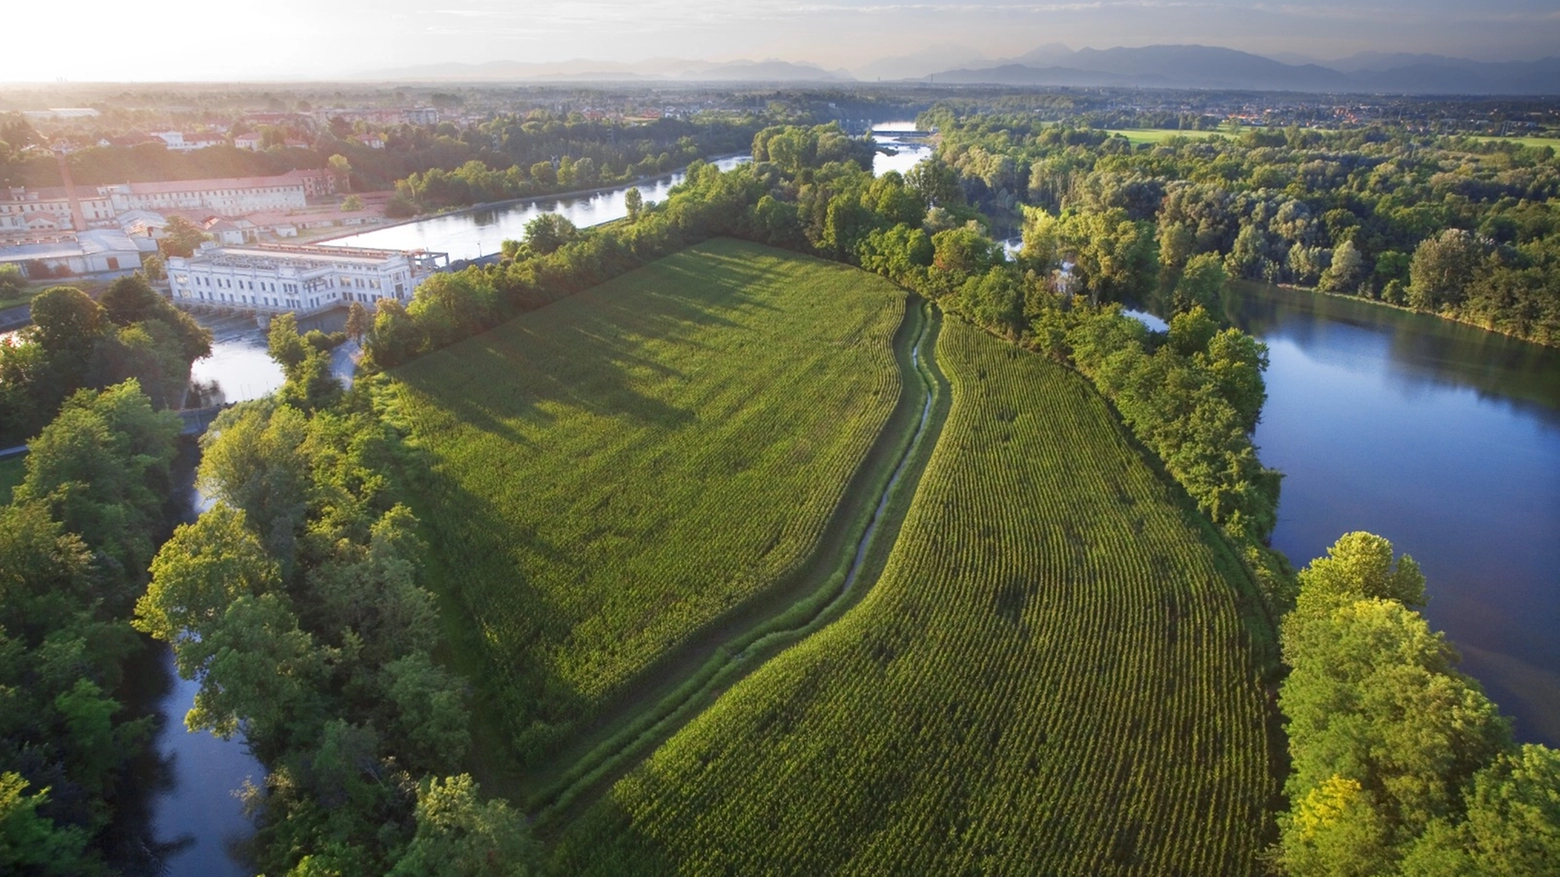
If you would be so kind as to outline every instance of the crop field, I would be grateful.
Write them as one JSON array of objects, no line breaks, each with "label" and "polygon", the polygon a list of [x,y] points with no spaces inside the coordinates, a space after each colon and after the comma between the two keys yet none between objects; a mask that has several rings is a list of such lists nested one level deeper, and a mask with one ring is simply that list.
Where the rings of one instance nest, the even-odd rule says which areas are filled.
[{"label": "crop field", "polygon": [[905,314],[905,293],[886,281],[849,267],[727,239],[687,250],[396,370],[387,403],[427,462],[426,483],[414,484],[412,502],[430,544],[429,581],[441,595],[457,657],[481,684],[481,701],[502,719],[521,759],[535,759],[675,646],[751,597],[782,582],[808,559],[850,479],[900,398],[900,376],[890,344]]},{"label": "crop field", "polygon": [[939,364],[952,382],[953,407],[880,582],[853,611],[740,682],[617,785],[561,837],[554,849],[554,872],[570,874],[1236,874],[1256,872],[1270,793],[1268,717],[1260,675],[1273,647],[1252,586],[1224,545],[1146,463],[1085,379],[950,319],[938,343]]}]

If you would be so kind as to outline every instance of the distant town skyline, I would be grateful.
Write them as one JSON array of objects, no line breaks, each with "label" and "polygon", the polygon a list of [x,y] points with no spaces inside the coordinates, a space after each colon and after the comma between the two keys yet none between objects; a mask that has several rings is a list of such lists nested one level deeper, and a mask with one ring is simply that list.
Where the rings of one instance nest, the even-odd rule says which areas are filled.
[{"label": "distant town skyline", "polygon": [[376,71],[449,63],[556,62],[579,58],[628,64],[661,57],[715,61],[776,59],[855,71],[882,59],[940,47],[970,49],[988,58],[1014,57],[1044,44],[1062,43],[1074,49],[1192,43],[1232,48],[1287,60],[1343,58],[1364,51],[1426,53],[1493,61],[1560,56],[1560,12],[1550,0],[1374,0],[1354,5],[1328,0],[1250,3],[1227,0],[1091,0],[1054,2],[838,0],[745,0],[717,4],[670,0],[270,0],[244,17],[195,0],[160,0],[155,9],[108,0],[80,0],[66,13],[39,3],[7,8],[8,31],[29,36],[10,43],[0,82],[246,80],[358,77]]}]

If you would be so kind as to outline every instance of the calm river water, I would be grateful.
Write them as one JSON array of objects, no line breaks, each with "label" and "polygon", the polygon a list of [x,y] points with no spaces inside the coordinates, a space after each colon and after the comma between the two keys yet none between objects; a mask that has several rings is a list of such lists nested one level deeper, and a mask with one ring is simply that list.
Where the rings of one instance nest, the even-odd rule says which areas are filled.
[{"label": "calm river water", "polygon": [[[452,261],[467,260],[497,253],[505,239],[524,240],[526,223],[545,213],[560,213],[577,227],[586,227],[626,217],[625,197],[629,186],[616,189],[563,198],[546,198],[448,214],[319,242],[328,246],[354,246],[396,249],[421,249],[448,253]],[[664,201],[670,189],[685,179],[685,173],[679,172],[637,185],[646,203]],[[721,158],[712,163],[724,171],[751,160],[746,156]]]},{"label": "calm river water", "polygon": [[1464,657],[1463,667],[1516,722],[1516,735],[1526,741],[1560,744],[1560,513],[1560,352],[1431,317],[1297,290],[1243,283],[1225,301],[1232,320],[1268,344],[1271,363],[1266,376],[1269,397],[1255,439],[1265,464],[1285,472],[1274,544],[1298,566],[1321,554],[1344,532],[1363,529],[1385,537],[1420,563],[1427,578],[1427,618],[1446,633]]}]

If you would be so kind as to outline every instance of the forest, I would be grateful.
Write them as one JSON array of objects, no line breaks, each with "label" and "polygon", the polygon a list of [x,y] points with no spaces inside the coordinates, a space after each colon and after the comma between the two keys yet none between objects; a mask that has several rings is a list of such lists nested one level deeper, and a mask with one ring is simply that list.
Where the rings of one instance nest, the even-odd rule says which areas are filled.
[{"label": "forest", "polygon": [[[1560,344],[1560,219],[1553,206],[1560,191],[1560,169],[1554,147],[1421,136],[1378,128],[1337,131],[1310,129],[1249,129],[1234,137],[1177,138],[1140,148],[1104,130],[1035,121],[1014,115],[958,115],[940,106],[920,118],[942,134],[938,158],[956,173],[969,202],[1015,226],[1024,221],[1025,207],[1044,210],[1058,219],[1058,231],[1085,287],[1105,286],[1110,294],[1142,302],[1154,289],[1123,287],[1115,269],[1125,261],[1156,262],[1164,290],[1200,255],[1215,254],[1230,277],[1306,287],[1420,310],[1545,344]],[[1146,284],[1153,272],[1139,270]]]}]

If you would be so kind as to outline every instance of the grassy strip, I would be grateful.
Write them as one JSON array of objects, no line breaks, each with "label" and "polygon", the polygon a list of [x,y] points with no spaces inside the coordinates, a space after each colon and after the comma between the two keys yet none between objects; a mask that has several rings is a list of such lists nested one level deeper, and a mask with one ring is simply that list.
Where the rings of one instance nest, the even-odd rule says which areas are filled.
[{"label": "grassy strip", "polygon": [[811,569],[785,592],[798,599],[780,613],[741,629],[720,631],[725,641],[692,675],[637,716],[627,717],[606,737],[577,759],[559,759],[570,767],[527,803],[544,827],[566,824],[582,804],[587,804],[736,683],[777,654],[834,622],[862,599],[882,572],[951,404],[946,381],[935,364],[934,350],[941,321],[932,307],[924,306],[906,311],[907,345],[895,345],[906,388],[901,403],[830,525],[830,534]]}]

